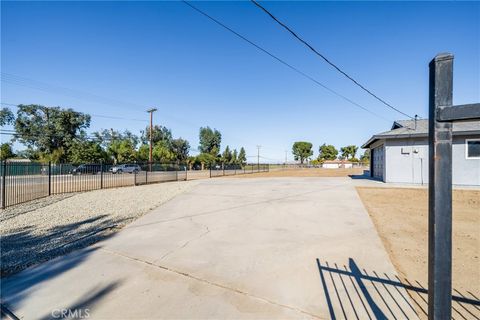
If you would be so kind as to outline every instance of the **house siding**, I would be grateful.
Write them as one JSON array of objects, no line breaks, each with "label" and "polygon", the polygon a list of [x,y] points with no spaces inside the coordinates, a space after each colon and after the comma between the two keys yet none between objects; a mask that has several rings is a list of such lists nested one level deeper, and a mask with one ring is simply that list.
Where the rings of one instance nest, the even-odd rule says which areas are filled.
[{"label": "house siding", "polygon": [[[428,138],[402,138],[400,139],[389,139],[385,141],[385,169],[384,182],[401,183],[428,184]],[[480,159],[466,159],[466,144],[465,139],[471,139],[480,138],[480,135],[471,135],[467,136],[456,136],[453,138],[452,151],[452,182],[456,185],[480,185]]]}]

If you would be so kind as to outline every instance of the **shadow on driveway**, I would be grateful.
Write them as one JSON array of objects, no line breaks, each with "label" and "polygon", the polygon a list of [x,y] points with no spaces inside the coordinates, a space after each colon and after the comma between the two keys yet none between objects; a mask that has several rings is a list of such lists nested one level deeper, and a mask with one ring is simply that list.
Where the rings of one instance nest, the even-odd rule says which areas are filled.
[{"label": "shadow on driveway", "polygon": [[[332,266],[326,261],[322,262],[317,258],[317,263],[323,290],[331,319],[346,319],[352,317],[359,319],[409,319],[418,316],[425,319],[428,315],[428,291],[417,280],[415,286],[407,278],[402,281],[395,275],[390,276],[384,273],[381,277],[375,270],[368,273],[366,269],[361,269],[351,257],[347,266],[345,265],[339,267],[335,262]],[[480,319],[480,300],[473,294],[469,292],[463,294],[455,290],[456,294],[452,298],[452,319]]]}]

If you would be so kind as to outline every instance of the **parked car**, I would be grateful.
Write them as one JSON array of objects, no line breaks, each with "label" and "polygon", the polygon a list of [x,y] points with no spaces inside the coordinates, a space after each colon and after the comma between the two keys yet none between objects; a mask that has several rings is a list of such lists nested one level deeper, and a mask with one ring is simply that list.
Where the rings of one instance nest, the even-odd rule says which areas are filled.
[{"label": "parked car", "polygon": [[135,164],[124,164],[120,165],[114,166],[109,170],[114,174],[119,173],[117,174],[126,173],[137,173],[141,171],[141,169],[139,165]]},{"label": "parked car", "polygon": [[83,164],[71,170],[72,175],[91,174],[96,174],[101,172],[102,168],[103,167],[99,164]]}]

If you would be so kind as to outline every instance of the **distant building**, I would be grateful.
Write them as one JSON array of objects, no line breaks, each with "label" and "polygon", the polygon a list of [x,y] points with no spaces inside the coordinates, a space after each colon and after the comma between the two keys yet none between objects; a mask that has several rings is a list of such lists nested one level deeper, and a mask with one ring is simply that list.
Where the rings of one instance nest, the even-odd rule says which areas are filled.
[{"label": "distant building", "polygon": [[[395,121],[390,131],[377,134],[371,137],[362,147],[370,150],[370,175],[385,182],[404,183],[413,183],[417,184],[428,183],[428,119],[420,120],[407,120]],[[452,148],[453,184],[480,186],[480,121],[469,121],[467,122],[454,122],[453,127],[453,141]]]},{"label": "distant building", "polygon": [[332,169],[343,168],[351,168],[353,167],[353,163],[347,160],[325,160],[322,164],[322,168]]},{"label": "distant building", "polygon": [[25,158],[10,158],[5,161],[8,163],[14,162],[17,163],[29,163],[33,162],[29,159]]}]

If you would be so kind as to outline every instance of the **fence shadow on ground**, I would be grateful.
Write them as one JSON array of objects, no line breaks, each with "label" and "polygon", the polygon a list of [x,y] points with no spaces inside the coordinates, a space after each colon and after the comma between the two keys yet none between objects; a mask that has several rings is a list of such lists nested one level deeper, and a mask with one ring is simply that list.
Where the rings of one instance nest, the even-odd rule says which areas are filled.
[{"label": "fence shadow on ground", "polygon": [[119,219],[113,220],[104,215],[97,215],[97,216],[73,223],[53,227],[47,230],[39,230],[33,225],[27,226],[13,230],[7,234],[3,234],[0,244],[1,254],[1,276],[4,277],[18,272],[34,264],[40,263],[68,253],[74,250],[84,248],[93,243],[104,240],[111,236],[114,229],[125,222],[125,219]]},{"label": "fence shadow on ground", "polygon": [[[350,257],[348,265],[338,266],[335,262],[332,266],[326,261],[317,260],[320,279],[331,319],[413,319],[417,318],[426,319],[428,315],[428,304],[427,289],[417,281],[412,282],[407,279],[402,280],[397,276],[384,273],[380,275],[374,270],[370,271],[361,268]],[[470,292],[462,293],[455,289],[452,299],[452,319],[480,319],[480,301],[477,296]]]}]

